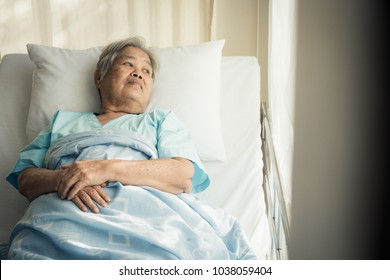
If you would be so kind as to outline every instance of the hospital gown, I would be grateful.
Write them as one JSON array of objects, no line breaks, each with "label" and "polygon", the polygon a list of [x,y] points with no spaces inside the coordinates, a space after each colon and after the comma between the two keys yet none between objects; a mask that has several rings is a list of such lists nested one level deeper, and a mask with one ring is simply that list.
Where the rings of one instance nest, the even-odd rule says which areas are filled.
[{"label": "hospital gown", "polygon": [[44,158],[49,147],[59,139],[64,136],[80,132],[89,131],[111,129],[121,129],[138,133],[150,141],[152,145],[156,147],[158,154],[158,158],[165,158],[180,157],[188,159],[193,163],[195,172],[192,181],[193,186],[192,192],[200,192],[207,188],[210,182],[209,178],[193,144],[190,132],[172,111],[158,109],[149,113],[139,114],[127,114],[112,120],[102,126],[94,113],[90,112],[72,112],[60,111],[56,112],[47,128],[42,131],[34,140],[31,144],[26,147],[21,151],[19,159],[11,173],[7,176],[7,180],[18,189],[18,183],[17,178],[21,171],[29,167],[44,167]]}]

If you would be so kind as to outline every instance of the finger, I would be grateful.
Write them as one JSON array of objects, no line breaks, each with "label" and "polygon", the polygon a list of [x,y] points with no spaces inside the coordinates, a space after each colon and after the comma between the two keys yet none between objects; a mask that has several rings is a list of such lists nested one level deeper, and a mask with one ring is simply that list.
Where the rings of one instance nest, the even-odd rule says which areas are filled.
[{"label": "finger", "polygon": [[60,181],[58,187],[58,192],[61,198],[62,199],[68,198],[67,197],[67,195],[69,191],[78,181],[78,180],[75,174],[73,174],[70,172],[64,171],[60,179]]},{"label": "finger", "polygon": [[59,167],[62,169],[66,169],[70,167],[70,164],[64,164]]},{"label": "finger", "polygon": [[99,213],[99,210],[95,203],[87,192],[83,191],[80,191],[77,196],[77,197],[81,199],[84,204],[93,212],[95,213]]},{"label": "finger", "polygon": [[[70,200],[73,199],[74,195],[73,193],[73,196],[68,195],[70,194],[69,193],[74,187],[77,183],[78,182],[73,180],[71,181],[66,181],[61,184],[59,188],[59,192],[61,199],[66,199]],[[82,188],[78,189],[79,190]]]},{"label": "finger", "polygon": [[90,188],[87,192],[88,195],[97,203],[101,206],[105,208],[108,206],[106,201],[102,197],[96,189],[92,188]]},{"label": "finger", "polygon": [[83,189],[88,186],[84,181],[79,181],[74,184],[75,185],[65,186],[65,187],[62,194],[65,197],[69,200],[72,200],[78,192],[82,190]]},{"label": "finger", "polygon": [[94,187],[95,191],[99,194],[99,196],[107,202],[110,202],[111,200],[110,196],[100,187]]},{"label": "finger", "polygon": [[79,197],[75,197],[72,201],[81,211],[85,212],[89,211],[88,210],[87,206],[83,203]]},{"label": "finger", "polygon": [[63,195],[65,187],[67,184],[68,183],[65,176],[66,176],[66,171],[64,170],[62,170],[60,177],[57,183],[57,192],[59,196],[61,199],[65,199],[66,196]]}]

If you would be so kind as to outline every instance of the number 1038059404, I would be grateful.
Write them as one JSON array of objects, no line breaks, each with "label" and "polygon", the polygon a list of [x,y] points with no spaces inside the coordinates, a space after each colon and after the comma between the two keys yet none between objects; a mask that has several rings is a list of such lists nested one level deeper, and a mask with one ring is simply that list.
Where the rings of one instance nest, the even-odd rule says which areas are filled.
[{"label": "number 1038059404", "polygon": [[225,267],[213,267],[212,272],[213,270],[213,275],[271,275],[272,273],[272,268],[270,267],[252,267],[248,266],[238,267],[227,266]]}]

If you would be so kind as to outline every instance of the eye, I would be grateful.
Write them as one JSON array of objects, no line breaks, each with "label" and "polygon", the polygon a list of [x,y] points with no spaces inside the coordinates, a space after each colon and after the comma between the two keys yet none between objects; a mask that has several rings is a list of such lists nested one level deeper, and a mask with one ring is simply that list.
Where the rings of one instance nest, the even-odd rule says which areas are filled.
[{"label": "eye", "polygon": [[152,74],[150,73],[152,72],[148,69],[145,69],[142,71],[148,75]]},{"label": "eye", "polygon": [[125,62],[122,64],[130,67],[133,67],[133,63],[129,62]]}]

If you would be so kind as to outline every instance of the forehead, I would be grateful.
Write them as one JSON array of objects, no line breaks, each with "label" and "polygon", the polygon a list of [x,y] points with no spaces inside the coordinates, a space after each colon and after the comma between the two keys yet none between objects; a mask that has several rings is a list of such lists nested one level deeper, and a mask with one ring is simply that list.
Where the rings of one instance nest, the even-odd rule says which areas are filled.
[{"label": "forehead", "polygon": [[150,58],[149,57],[147,53],[140,49],[135,47],[129,46],[124,48],[118,53],[117,58],[118,59],[124,59],[124,58],[140,60],[146,62],[147,64],[151,64]]}]

